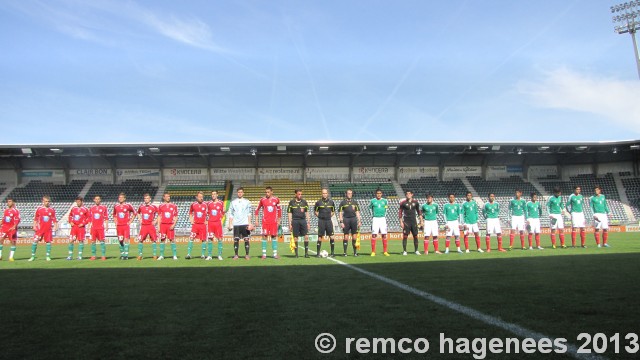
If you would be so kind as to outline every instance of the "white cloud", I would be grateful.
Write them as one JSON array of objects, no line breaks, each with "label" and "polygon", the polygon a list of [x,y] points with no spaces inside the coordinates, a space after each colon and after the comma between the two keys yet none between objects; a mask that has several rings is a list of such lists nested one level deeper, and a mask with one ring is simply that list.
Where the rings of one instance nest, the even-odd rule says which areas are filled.
[{"label": "white cloud", "polygon": [[146,8],[132,1],[128,2],[99,1],[85,2],[67,1],[47,2],[34,0],[30,1],[11,2],[12,6],[26,14],[44,20],[50,24],[57,30],[70,36],[84,40],[104,43],[112,41],[107,38],[113,38],[124,33],[133,34],[137,33],[136,25],[142,25],[154,33],[186,45],[216,52],[228,52],[213,41],[213,33],[210,26],[197,17],[163,13]]},{"label": "white cloud", "polygon": [[555,70],[544,73],[542,79],[535,81],[523,81],[518,84],[518,89],[520,93],[528,97],[538,106],[543,108],[560,109],[594,114],[613,122],[630,131],[640,134],[640,83],[637,79],[629,80],[623,80],[590,74],[576,72],[565,68]]}]

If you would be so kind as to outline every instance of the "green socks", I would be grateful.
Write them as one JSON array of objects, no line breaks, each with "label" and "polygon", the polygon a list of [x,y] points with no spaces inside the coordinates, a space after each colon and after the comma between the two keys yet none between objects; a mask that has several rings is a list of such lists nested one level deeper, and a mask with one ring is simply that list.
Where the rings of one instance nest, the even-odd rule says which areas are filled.
[{"label": "green socks", "polygon": [[106,257],[106,246],[105,242],[101,242],[100,244],[101,248],[102,257]]},{"label": "green socks", "polygon": [[206,247],[206,243],[204,240],[201,245],[201,256],[204,256],[205,255]]},{"label": "green socks", "polygon": [[174,257],[178,256],[177,255],[177,247],[175,243],[173,242],[172,241],[171,246],[172,252]]},{"label": "green socks", "polygon": [[33,242],[35,243],[32,243],[31,250],[32,257],[35,257],[37,248],[37,242]]},{"label": "green socks", "polygon": [[265,255],[266,255],[267,247],[267,241],[266,237],[263,237],[262,240],[262,254]]},{"label": "green socks", "polygon": [[213,243],[210,239],[208,242],[207,240],[207,254],[210,258],[212,255],[213,247]]},{"label": "green socks", "polygon": [[161,242],[160,247],[160,256],[164,257],[165,252],[166,244],[165,242]]},{"label": "green socks", "polygon": [[143,243],[141,242],[139,243],[138,244],[138,255],[141,256],[143,255]]},{"label": "green socks", "polygon": [[193,248],[193,240],[190,239],[188,243],[187,256],[190,256],[191,254],[191,252]]},{"label": "green socks", "polygon": [[218,256],[222,256],[223,249],[223,245],[222,240],[218,240]]},{"label": "green socks", "polygon": [[72,242],[70,242],[68,246],[68,256],[71,257],[73,256],[74,247],[74,243]]},{"label": "green socks", "polygon": [[52,247],[51,243],[46,243],[46,257],[50,257],[51,251],[51,245]]},{"label": "green socks", "polygon": [[91,253],[94,258],[96,255],[96,244],[94,241],[91,245]]},{"label": "green socks", "polygon": [[278,247],[278,243],[277,238],[273,238],[272,236],[272,250],[274,255],[277,255]]},{"label": "green socks", "polygon": [[156,242],[152,242],[152,254],[154,257],[157,256],[157,244]]}]

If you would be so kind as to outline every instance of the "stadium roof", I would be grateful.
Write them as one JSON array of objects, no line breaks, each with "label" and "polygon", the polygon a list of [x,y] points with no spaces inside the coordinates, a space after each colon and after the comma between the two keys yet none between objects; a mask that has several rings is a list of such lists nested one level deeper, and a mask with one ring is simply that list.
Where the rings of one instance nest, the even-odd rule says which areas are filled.
[{"label": "stadium roof", "polygon": [[321,141],[287,142],[270,141],[251,143],[245,142],[159,143],[89,143],[65,144],[14,144],[0,145],[0,157],[7,158],[63,156],[75,157],[94,156],[104,157],[117,156],[204,156],[243,155],[341,155],[364,154],[370,155],[383,154],[411,155],[416,154],[521,154],[547,154],[610,153],[636,151],[640,150],[640,140],[620,140],[622,141],[580,142],[480,142],[475,141],[441,142],[427,141],[423,142],[409,141]]}]

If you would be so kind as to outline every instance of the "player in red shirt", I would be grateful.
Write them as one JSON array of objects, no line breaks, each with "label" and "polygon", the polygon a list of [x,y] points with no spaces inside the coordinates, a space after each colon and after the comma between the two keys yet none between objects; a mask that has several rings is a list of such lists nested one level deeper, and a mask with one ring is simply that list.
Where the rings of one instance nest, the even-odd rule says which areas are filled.
[{"label": "player in red shirt", "polygon": [[143,260],[143,244],[146,239],[150,238],[152,242],[152,251],[154,260],[157,260],[157,236],[156,227],[158,220],[157,218],[158,214],[158,209],[155,205],[151,204],[151,197],[149,193],[145,193],[143,196],[144,202],[138,209],[137,214],[140,225],[140,230],[137,238],[138,244],[138,255],[137,260]]},{"label": "player in red shirt", "polygon": [[278,259],[277,248],[277,236],[282,214],[281,211],[280,201],[277,197],[273,195],[273,190],[269,185],[265,189],[265,196],[261,198],[255,212],[255,226],[258,227],[258,217],[261,208],[263,210],[262,225],[262,259],[266,259],[267,245],[267,236],[272,244],[273,255],[274,259]]},{"label": "player in red shirt", "polygon": [[222,254],[223,250],[223,233],[222,220],[225,213],[224,208],[224,203],[218,199],[218,193],[214,189],[211,193],[212,201],[207,202],[208,224],[208,260],[212,259],[213,238],[216,238],[218,246],[218,260],[223,260]]},{"label": "player in red shirt", "polygon": [[72,226],[69,237],[68,256],[66,260],[73,260],[73,255],[74,243],[76,240],[79,244],[78,251],[78,260],[82,260],[82,255],[85,243],[86,227],[90,220],[89,214],[89,210],[84,206],[82,197],[76,197],[76,206],[72,207],[69,213],[68,219],[68,223]]},{"label": "player in red shirt", "polygon": [[160,242],[160,255],[157,260],[163,260],[165,251],[166,241],[167,239],[171,244],[171,248],[173,255],[173,260],[178,260],[177,254],[177,250],[175,242],[175,228],[178,218],[178,206],[172,203],[171,204],[170,193],[163,193],[163,203],[158,206],[160,222],[159,226]]},{"label": "player in red shirt", "polygon": [[17,236],[17,229],[20,222],[20,211],[16,208],[14,199],[10,197],[6,199],[7,203],[7,207],[4,211],[2,223],[0,230],[0,260],[2,260],[2,254],[3,244],[5,240],[9,240],[11,243],[9,261],[14,261],[14,255],[16,250]]},{"label": "player in red shirt", "polygon": [[130,226],[134,219],[136,214],[133,206],[126,202],[126,196],[124,193],[120,193],[118,197],[118,204],[114,205],[113,215],[115,220],[118,239],[120,244],[121,260],[128,260],[130,237]]},{"label": "player in red shirt", "polygon": [[201,259],[205,259],[205,253],[207,237],[207,228],[206,224],[207,210],[207,203],[204,202],[203,197],[203,192],[199,191],[196,196],[196,201],[191,204],[189,211],[189,216],[192,227],[191,233],[188,244],[186,259],[191,259],[191,251],[193,247],[194,239],[198,239],[202,242],[201,255]]},{"label": "player in red shirt", "polygon": [[101,260],[106,260],[106,256],[105,233],[108,229],[108,211],[107,207],[101,204],[101,196],[97,195],[93,199],[95,205],[89,209],[89,214],[90,220],[89,227],[89,231],[91,243],[91,249],[92,255],[90,260],[96,260],[96,241],[100,242],[102,256]]},{"label": "player in red shirt", "polygon": [[58,226],[55,210],[50,207],[50,197],[46,194],[42,199],[42,206],[38,207],[35,213],[33,229],[34,229],[35,233],[32,245],[31,257],[28,261],[34,261],[36,253],[38,242],[42,240],[46,243],[46,262],[51,260],[50,254],[51,252],[51,244],[53,232],[57,230]]}]

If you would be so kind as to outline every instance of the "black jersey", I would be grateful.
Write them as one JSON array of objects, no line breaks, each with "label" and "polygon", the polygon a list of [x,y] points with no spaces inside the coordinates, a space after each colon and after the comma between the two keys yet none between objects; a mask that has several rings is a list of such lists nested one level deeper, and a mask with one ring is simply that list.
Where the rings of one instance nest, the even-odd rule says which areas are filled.
[{"label": "black jersey", "polygon": [[409,200],[404,198],[399,204],[399,217],[406,221],[416,221],[416,217],[421,215],[420,205],[417,200],[413,199]]},{"label": "black jersey", "polygon": [[345,199],[340,202],[339,207],[339,212],[343,212],[343,218],[351,218],[356,217],[356,212],[358,212],[359,208],[357,203],[355,199],[351,198],[352,199]]},{"label": "black jersey", "polygon": [[294,198],[289,202],[288,209],[288,213],[292,213],[292,219],[306,219],[306,214],[308,211],[308,205],[306,201],[307,200],[302,199],[298,201]]},{"label": "black jersey", "polygon": [[331,214],[335,212],[335,204],[333,200],[329,199],[325,200],[321,199],[315,203],[314,212],[318,212],[318,218],[324,220],[331,220]]}]

